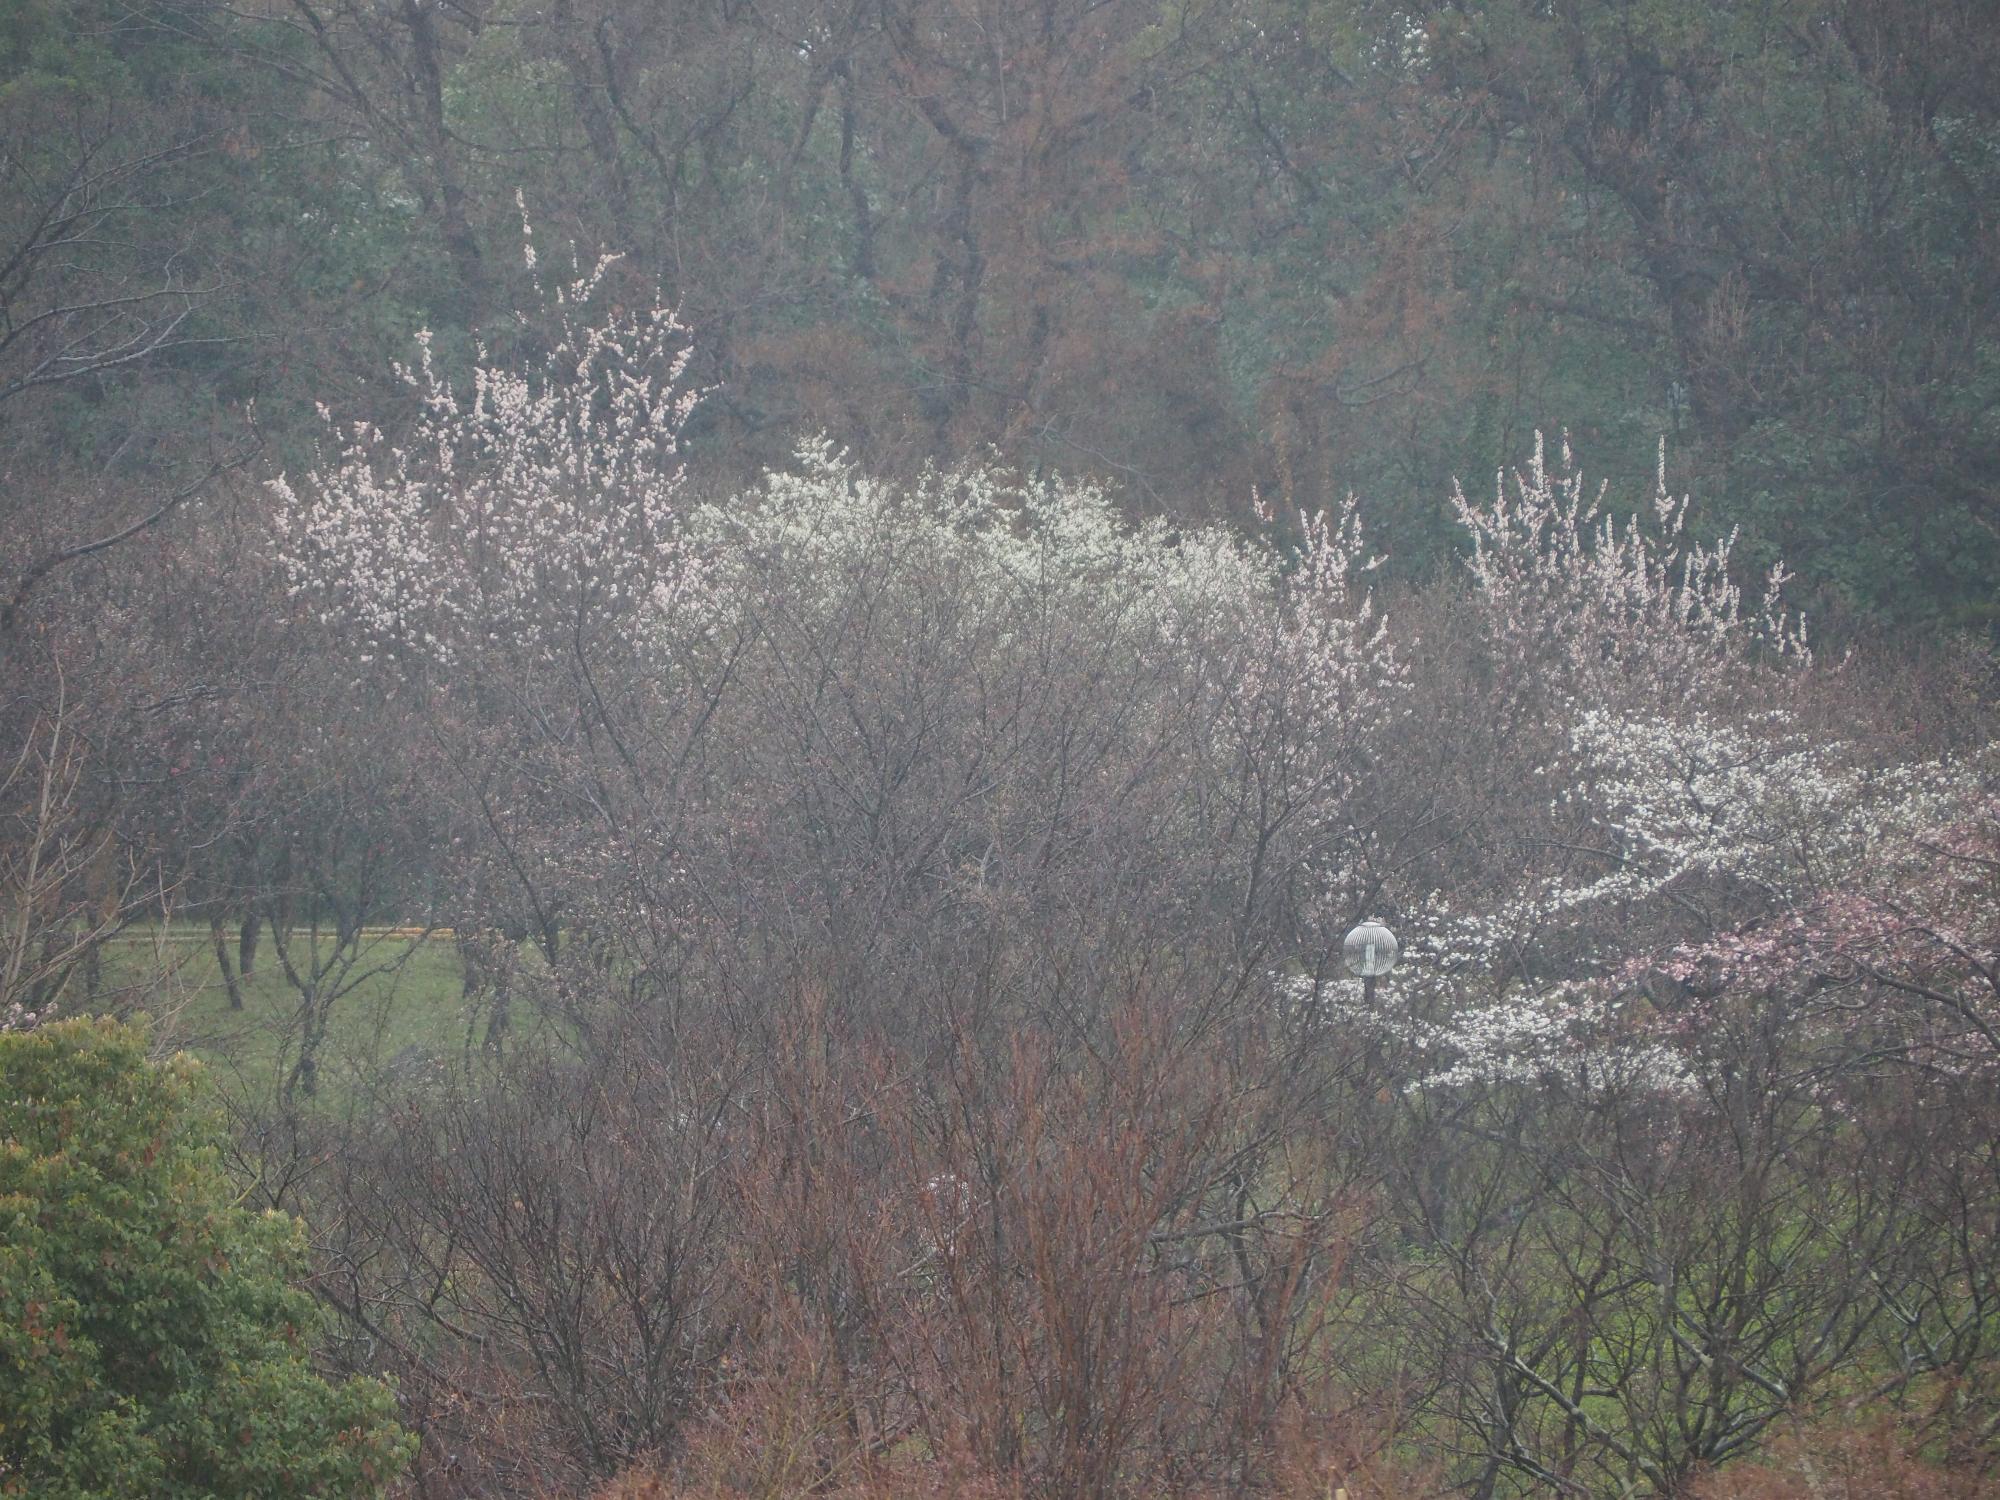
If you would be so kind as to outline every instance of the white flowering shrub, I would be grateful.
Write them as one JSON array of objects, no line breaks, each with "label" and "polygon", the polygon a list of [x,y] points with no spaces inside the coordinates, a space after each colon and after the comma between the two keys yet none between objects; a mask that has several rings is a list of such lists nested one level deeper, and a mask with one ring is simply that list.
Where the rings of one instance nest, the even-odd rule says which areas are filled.
[{"label": "white flowering shrub", "polygon": [[1854,746],[1809,735],[1782,709],[1748,714],[1733,722],[1694,708],[1677,717],[1586,710],[1571,727],[1567,768],[1573,783],[1558,799],[1573,814],[1571,838],[1591,841],[1577,867],[1535,882],[1492,910],[1442,922],[1432,944],[1468,968],[1494,971],[1541,932],[1603,912],[1627,915],[1642,904],[1667,896],[1712,925],[1732,912],[1764,911],[1810,899],[1960,805],[1977,782],[1976,768],[1955,759],[1875,766]]},{"label": "white flowering shrub", "polygon": [[[1347,993],[1322,1000],[1347,1020],[1414,1048],[1435,1067],[1424,1080],[1435,1085],[1534,1078],[1554,1070],[1594,1083],[1684,1083],[1689,1069],[1676,1044],[1629,1024],[1636,974],[1652,969],[1684,982],[1708,966],[1739,984],[1756,972],[1753,955],[1801,957],[1801,943],[1829,944],[1841,923],[1907,933],[1909,894],[1921,885],[1910,862],[1939,829],[1953,828],[1993,772],[1987,756],[1876,766],[1849,745],[1803,734],[1789,715],[1769,710],[1730,725],[1698,713],[1681,720],[1585,712],[1571,734],[1578,784],[1561,800],[1577,814],[1577,834],[1600,849],[1572,870],[1524,881],[1521,890],[1493,906],[1462,912],[1441,894],[1426,905],[1410,971],[1389,1002],[1370,1015]],[[1661,913],[1704,934],[1662,953],[1645,935],[1672,929]],[[1897,903],[1898,919],[1885,917],[1882,902]]]},{"label": "white flowering shrub", "polygon": [[[1334,871],[1360,742],[1394,720],[1404,674],[1364,576],[1369,566],[1353,507],[1307,522],[1297,555],[1217,526],[1178,530],[1160,519],[1130,523],[1100,488],[1058,481],[1024,481],[989,465],[927,473],[900,484],[869,476],[823,439],[752,494],[692,512],[686,531],[712,570],[720,630],[755,640],[738,667],[744,686],[718,712],[731,742],[759,745],[771,786],[744,814],[759,849],[774,848],[771,807],[811,805],[809,850],[793,849],[788,865],[835,861],[848,881],[864,866],[915,860],[886,880],[904,892],[939,879],[977,900],[1022,899],[1022,879],[1052,880],[1075,860],[1128,861],[1151,900],[1191,921],[1223,899],[1234,920],[1255,926],[1316,882],[1296,879],[1307,864]],[[839,781],[829,816],[822,777]]]},{"label": "white flowering shrub", "polygon": [[768,474],[754,494],[699,508],[688,517],[689,534],[711,561],[721,599],[741,605],[754,589],[781,590],[803,619],[826,623],[858,575],[874,586],[903,590],[949,577],[954,598],[1017,631],[1057,611],[1087,608],[1134,645],[1156,649],[1187,641],[1198,628],[1271,595],[1278,572],[1276,556],[1217,526],[1181,533],[1158,519],[1134,525],[1121,518],[1113,498],[1095,486],[1057,480],[1025,482],[996,467],[970,466],[895,483],[868,475],[824,437],[802,444],[791,469]]},{"label": "white flowering shrub", "polygon": [[1661,444],[1648,522],[1636,510],[1621,520],[1605,506],[1605,485],[1589,486],[1564,436],[1559,470],[1551,470],[1539,431],[1527,469],[1497,476],[1491,501],[1476,505],[1455,484],[1452,507],[1472,542],[1470,569],[1479,597],[1481,618],[1494,646],[1511,660],[1533,664],[1536,687],[1558,703],[1692,705],[1725,693],[1753,651],[1784,662],[1810,661],[1804,622],[1788,613],[1781,594],[1790,576],[1780,563],[1766,574],[1758,606],[1748,613],[1732,567],[1735,532],[1706,546],[1688,536],[1689,496],[1674,497],[1667,487],[1665,443]]},{"label": "white flowering shrub", "polygon": [[281,524],[280,556],[293,592],[354,642],[362,666],[380,658],[413,669],[460,666],[475,652],[498,648],[547,659],[574,647],[579,627],[629,647],[644,647],[704,608],[703,569],[680,535],[676,500],[682,477],[677,455],[681,429],[700,394],[685,383],[691,346],[673,308],[604,306],[611,256],[563,281],[544,284],[524,214],[524,258],[539,305],[518,317],[524,340],[546,340],[546,352],[523,369],[495,361],[482,344],[468,380],[458,387],[438,367],[430,334],[419,334],[415,362],[394,372],[416,401],[412,428],[396,442],[368,423],[340,427],[324,409],[334,456],[307,475],[273,481]]},{"label": "white flowering shrub", "polygon": [[1405,1086],[1413,1090],[1559,1081],[1586,1093],[1636,1087],[1647,1090],[1682,1090],[1695,1074],[1685,1050],[1672,1040],[1626,1026],[1622,1001],[1611,987],[1595,982],[1557,983],[1528,994],[1509,992],[1495,996],[1461,980],[1444,992],[1451,998],[1443,1004],[1435,977],[1420,971],[1382,989],[1370,1006],[1358,981],[1312,989],[1308,981],[1292,980],[1294,1001],[1311,1008],[1316,1016],[1392,1048],[1406,1070]]},{"label": "white flowering shrub", "polygon": [[871,478],[823,438],[803,446],[792,471],[769,475],[754,496],[694,511],[687,532],[710,566],[720,612],[746,608],[754,597],[780,594],[800,625],[828,629],[857,580],[874,592],[935,591],[1001,644],[1030,645],[1056,625],[1088,620],[1093,645],[1122,652],[1134,668],[1151,671],[1164,664],[1185,684],[1219,695],[1212,712],[1245,754],[1283,733],[1323,747],[1345,742],[1389,715],[1406,679],[1382,614],[1360,580],[1371,569],[1352,500],[1335,514],[1305,517],[1298,556],[1288,561],[1275,547],[1216,525],[1180,531],[1158,518],[1131,524],[1103,489],[1059,480],[1024,482],[989,467],[968,467],[899,484]]},{"label": "white flowering shrub", "polygon": [[1409,1049],[1411,1075],[1433,1086],[1563,1075],[1589,1083],[1683,1086],[1691,1075],[1682,1042],[1649,1028],[1650,1003],[1633,988],[1641,972],[1686,973],[1683,953],[1731,931],[1816,906],[1976,800],[1987,769],[1976,758],[1890,759],[1864,742],[1809,729],[1794,702],[1813,664],[1802,624],[1785,610],[1782,567],[1768,573],[1758,607],[1748,610],[1730,569],[1734,537],[1706,548],[1686,538],[1688,503],[1666,490],[1663,453],[1649,519],[1614,520],[1563,446],[1560,470],[1551,470],[1538,437],[1533,459],[1482,507],[1453,496],[1472,543],[1474,650],[1487,654],[1491,714],[1519,762],[1483,784],[1488,802],[1467,809],[1462,839],[1488,851],[1475,878],[1401,893],[1406,962],[1369,1012],[1347,980],[1289,980],[1296,1004]]}]

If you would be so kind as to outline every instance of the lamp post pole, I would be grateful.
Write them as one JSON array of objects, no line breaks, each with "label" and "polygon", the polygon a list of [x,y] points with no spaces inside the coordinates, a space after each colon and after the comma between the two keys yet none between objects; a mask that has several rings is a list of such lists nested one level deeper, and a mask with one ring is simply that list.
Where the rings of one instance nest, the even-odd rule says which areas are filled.
[{"label": "lamp post pole", "polygon": [[1378,920],[1370,918],[1355,926],[1345,937],[1342,956],[1349,972],[1363,979],[1364,1005],[1372,1012],[1375,1000],[1377,979],[1394,968],[1399,956],[1399,945],[1393,933]]}]

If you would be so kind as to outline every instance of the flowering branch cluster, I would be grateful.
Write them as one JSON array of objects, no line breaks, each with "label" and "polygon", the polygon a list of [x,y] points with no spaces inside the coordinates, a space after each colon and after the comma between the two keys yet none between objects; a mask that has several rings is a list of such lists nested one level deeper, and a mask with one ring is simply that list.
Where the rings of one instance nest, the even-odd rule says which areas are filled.
[{"label": "flowering branch cluster", "polygon": [[1781,593],[1790,576],[1780,563],[1768,571],[1756,612],[1745,614],[1742,590],[1730,572],[1736,532],[1707,547],[1687,537],[1689,499],[1667,489],[1664,441],[1659,449],[1650,531],[1635,511],[1621,524],[1604,506],[1605,485],[1588,486],[1564,436],[1560,472],[1549,469],[1543,437],[1538,431],[1528,468],[1497,476],[1492,501],[1477,506],[1454,484],[1452,506],[1474,544],[1470,566],[1481,600],[1483,622],[1495,643],[1537,663],[1549,692],[1572,701],[1603,703],[1642,695],[1648,702],[1698,702],[1720,690],[1755,646],[1777,659],[1810,662],[1805,625],[1786,610]]},{"label": "flowering branch cluster", "polygon": [[1756,910],[1810,899],[1829,884],[1846,878],[1894,841],[1907,839],[1960,806],[1977,784],[1977,768],[1952,759],[1885,766],[1870,764],[1854,747],[1809,736],[1784,710],[1769,710],[1732,722],[1695,708],[1676,716],[1585,709],[1570,730],[1570,786],[1557,800],[1574,814],[1575,837],[1592,839],[1578,874],[1572,866],[1530,886],[1496,908],[1449,922],[1439,943],[1469,966],[1491,969],[1545,928],[1598,911],[1623,911],[1664,894],[1694,906],[1706,888],[1739,907],[1750,892]]},{"label": "flowering branch cluster", "polygon": [[884,570],[884,585],[948,577],[957,599],[978,601],[1018,631],[1055,612],[1087,606],[1128,641],[1165,645],[1184,640],[1196,623],[1268,591],[1276,562],[1218,526],[1179,533],[1161,520],[1129,525],[1103,490],[1062,480],[1025,482],[985,465],[927,471],[910,483],[891,483],[863,473],[846,453],[822,436],[801,444],[792,469],[767,474],[754,496],[699,508],[688,517],[689,535],[713,561],[721,594],[740,603],[753,583],[768,592],[781,583],[807,619],[836,607],[859,570]]},{"label": "flowering branch cluster", "polygon": [[547,338],[547,351],[525,371],[494,361],[482,344],[467,388],[458,390],[439,368],[430,334],[419,333],[416,363],[395,370],[418,404],[413,427],[399,442],[364,422],[341,430],[322,408],[338,447],[338,458],[298,480],[274,480],[282,523],[281,556],[293,592],[354,634],[364,664],[378,656],[407,666],[453,666],[473,648],[522,646],[543,659],[560,652],[583,624],[633,646],[704,598],[702,569],[678,533],[679,434],[700,394],[685,383],[691,347],[672,307],[628,311],[615,304],[593,318],[615,256],[545,288],[524,214],[524,257],[539,304],[535,316],[518,315],[523,339]]},{"label": "flowering branch cluster", "polygon": [[[1413,1051],[1428,1086],[1564,1075],[1589,1083],[1679,1087],[1693,1078],[1692,1033],[1653,1013],[1635,981],[1650,972],[1678,984],[1703,963],[1720,969],[1787,933],[1785,953],[1841,951],[1834,929],[1908,932],[1909,922],[1863,914],[1898,855],[1959,824],[1991,775],[1978,756],[1885,761],[1861,744],[1810,732],[1793,709],[1775,706],[1813,663],[1803,628],[1782,605],[1783,568],[1773,569],[1753,614],[1729,573],[1733,536],[1709,548],[1686,541],[1687,500],[1671,498],[1659,468],[1650,528],[1636,516],[1617,526],[1577,471],[1566,443],[1553,473],[1538,438],[1532,461],[1484,507],[1454,497],[1473,544],[1474,618],[1527,763],[1514,776],[1526,820],[1498,824],[1487,837],[1514,852],[1490,880],[1413,893],[1406,901],[1407,964],[1370,1015],[1354,995],[1297,979],[1293,999]],[[1905,879],[1891,901],[1935,911],[1942,903]],[[1955,953],[1978,953],[1957,927]]]},{"label": "flowering branch cluster", "polygon": [[1838,873],[1841,879],[1766,920],[1734,926],[1705,940],[1678,945],[1660,960],[1660,970],[1701,996],[1784,997],[1801,1004],[1823,1024],[1889,1038],[1933,1070],[1984,1073],[2000,1070],[2000,804],[1991,791],[1990,767],[1983,786],[1975,783],[1954,800],[1929,806],[1907,826],[1884,833],[1865,859]]},{"label": "flowering branch cluster", "polygon": [[1179,531],[1161,519],[1129,524],[1103,489],[1063,480],[1023,482],[981,465],[926,474],[907,484],[872,479],[823,437],[801,446],[793,470],[769,475],[749,500],[701,507],[688,516],[687,535],[711,567],[719,611],[742,610],[757,586],[767,595],[779,585],[803,622],[827,621],[860,570],[889,568],[881,587],[948,579],[952,598],[973,604],[967,614],[1019,643],[1033,640],[1052,618],[1090,617],[1100,646],[1117,644],[1143,665],[1168,661],[1225,690],[1244,733],[1252,733],[1280,697],[1317,730],[1347,735],[1375,718],[1406,679],[1380,612],[1356,580],[1376,565],[1365,554],[1355,505],[1307,519],[1299,561],[1289,569],[1277,549],[1215,525]]}]

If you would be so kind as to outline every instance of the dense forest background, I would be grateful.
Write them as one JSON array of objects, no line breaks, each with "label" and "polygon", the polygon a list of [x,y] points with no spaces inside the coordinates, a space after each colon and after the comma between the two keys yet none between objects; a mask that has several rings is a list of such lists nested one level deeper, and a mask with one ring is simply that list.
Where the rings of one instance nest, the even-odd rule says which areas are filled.
[{"label": "dense forest background", "polygon": [[409,416],[380,374],[422,327],[461,371],[477,339],[508,341],[523,202],[545,246],[618,251],[636,303],[664,285],[694,332],[697,382],[713,388],[689,431],[695,476],[740,484],[822,429],[880,473],[999,450],[1033,470],[1107,479],[1138,509],[1209,520],[1247,516],[1256,499],[1301,512],[1356,491],[1393,568],[1422,573],[1451,549],[1450,479],[1473,486],[1557,425],[1616,479],[1645,475],[1661,434],[1702,533],[1743,527],[1742,557],[1793,565],[1804,604],[1935,626],[1991,619],[1999,546],[2000,28],[1985,0],[1610,0],[1438,5],[1310,0],[693,0],[667,5],[627,0],[18,0],[0,18],[0,486],[24,559],[92,540],[222,467],[298,463],[318,434],[314,405],[395,428]]}]

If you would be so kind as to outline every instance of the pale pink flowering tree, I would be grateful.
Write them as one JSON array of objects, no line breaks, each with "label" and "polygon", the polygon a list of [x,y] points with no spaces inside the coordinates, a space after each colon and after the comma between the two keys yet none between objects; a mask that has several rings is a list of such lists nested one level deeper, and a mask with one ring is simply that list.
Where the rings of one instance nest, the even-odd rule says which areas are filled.
[{"label": "pale pink flowering tree", "polygon": [[1786,996],[1816,1023],[1871,1035],[1874,1045],[1902,1053],[1929,1068],[1952,1073],[2000,1072],[2000,799],[1975,784],[1953,801],[1928,806],[1914,825],[1884,838],[1834,882],[1766,919],[1733,926],[1703,941],[1681,944],[1653,962],[1694,997],[1662,1019],[1664,1025],[1695,1026],[1727,997]]},{"label": "pale pink flowering tree", "polygon": [[610,927],[643,936],[680,869],[670,769],[705,723],[701,655],[714,600],[707,563],[683,532],[681,431],[701,392],[688,385],[689,333],[666,303],[625,307],[611,284],[615,255],[547,281],[523,209],[523,258],[533,297],[507,333],[510,357],[481,342],[469,373],[455,380],[427,333],[395,376],[414,400],[407,430],[394,437],[372,426],[331,427],[336,451],[311,473],[277,480],[278,556],[290,589],[355,663],[358,706],[405,693],[422,728],[405,746],[448,865],[434,919],[456,928],[466,949],[469,998],[480,975],[492,976],[496,1036],[505,1026],[506,976],[521,938],[531,935],[551,965],[573,937],[598,942]]},{"label": "pale pink flowering tree", "polygon": [[1584,713],[1574,732],[1578,783],[1550,811],[1575,816],[1573,858],[1528,869],[1517,889],[1478,907],[1434,896],[1416,933],[1423,943],[1388,1012],[1354,1019],[1416,1047],[1435,1062],[1429,1081],[1530,1080],[1552,1069],[1591,1078],[1681,1086],[1724,997],[1783,996],[1795,1024],[1875,1031],[1879,1043],[1989,1067],[1995,1060],[2000,903],[1990,755],[1878,764],[1853,745],[1809,737],[1779,714],[1743,715],[1733,724],[1692,710],[1680,719]]},{"label": "pale pink flowering tree", "polygon": [[415,364],[395,369],[417,405],[410,431],[396,442],[368,423],[342,428],[327,414],[337,456],[303,477],[278,479],[280,554],[293,591],[356,643],[364,666],[378,656],[410,668],[463,668],[471,655],[496,650],[547,661],[585,645],[641,646],[701,603],[704,570],[681,538],[677,507],[680,432],[700,393],[685,382],[691,347],[673,308],[661,304],[632,312],[609,300],[605,280],[617,257],[606,256],[568,280],[544,284],[524,214],[524,259],[540,306],[518,316],[523,341],[546,340],[546,351],[522,369],[493,360],[483,343],[466,383],[457,387],[439,367],[430,334],[418,334]]},{"label": "pale pink flowering tree", "polygon": [[1947,803],[1963,781],[1952,765],[1880,766],[1866,750],[1806,734],[1787,705],[1812,662],[1803,625],[1783,605],[1784,568],[1771,568],[1753,610],[1732,573],[1734,535],[1705,546],[1688,537],[1689,500],[1667,490],[1663,447],[1648,515],[1613,516],[1564,443],[1555,469],[1538,434],[1532,458],[1478,505],[1455,488],[1452,501],[1471,542],[1471,634],[1463,648],[1484,661],[1481,708],[1509,762],[1500,781],[1472,774],[1475,802],[1450,812],[1463,826],[1457,837],[1488,852],[1458,883],[1404,893],[1402,911],[1409,960],[1383,1013],[1358,1020],[1421,1051],[1422,1075],[1440,1083],[1529,1076],[1556,1066],[1605,1080],[1685,1078],[1680,1061],[1628,1026],[1621,971],[1631,955],[1804,900],[1887,838],[1909,831]]},{"label": "pale pink flowering tree", "polygon": [[[1467,1491],[1608,1492],[1679,1492],[1686,1474],[1731,1460],[1772,1423],[1826,1395],[1948,1393],[1950,1430],[1992,1438],[2000,1287],[1992,1247],[2000,1206],[1993,1110],[2000,1064],[2000,831],[1991,749],[1941,752],[1841,669],[1817,668],[1768,577],[1763,605],[1747,609],[1728,571],[1731,548],[1681,546],[1685,504],[1661,502],[1647,521],[1611,525],[1566,461],[1558,479],[1538,460],[1487,508],[1459,503],[1475,542],[1472,599],[1453,605],[1465,663],[1432,651],[1415,673],[1420,727],[1463,731],[1465,745],[1410,757],[1437,790],[1406,796],[1451,851],[1396,894],[1389,915],[1411,955],[1366,1005],[1357,985],[1296,982],[1381,1092],[1366,1126],[1400,1237],[1424,1247],[1421,1276],[1381,1281],[1389,1336],[1446,1374],[1414,1397],[1419,1438],[1458,1443]],[[1428,671],[1460,688],[1463,708],[1429,688]]]},{"label": "pale pink flowering tree", "polygon": [[1811,660],[1804,623],[1785,608],[1782,595],[1790,576],[1780,563],[1766,573],[1758,606],[1746,612],[1742,588],[1732,573],[1735,531],[1707,546],[1688,535],[1689,496],[1674,496],[1667,486],[1665,445],[1661,443],[1648,519],[1636,511],[1621,519],[1605,505],[1606,485],[1589,485],[1564,436],[1559,470],[1549,469],[1543,436],[1538,431],[1528,467],[1497,476],[1491,501],[1476,505],[1454,484],[1452,505],[1473,546],[1469,564],[1488,641],[1505,657],[1534,663],[1534,686],[1555,699],[1599,705],[1634,701],[1661,709],[1719,694],[1753,656],[1801,662]]}]

